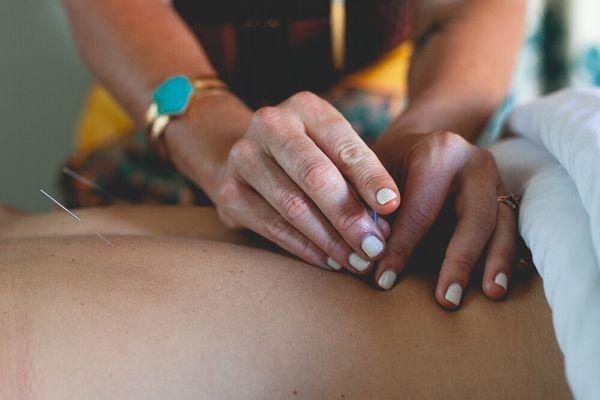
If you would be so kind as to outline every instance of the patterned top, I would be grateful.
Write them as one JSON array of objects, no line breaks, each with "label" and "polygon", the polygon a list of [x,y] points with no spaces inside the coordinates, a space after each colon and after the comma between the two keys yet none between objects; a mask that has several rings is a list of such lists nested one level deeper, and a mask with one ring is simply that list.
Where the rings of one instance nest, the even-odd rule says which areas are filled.
[{"label": "patterned top", "polygon": [[394,48],[408,36],[411,21],[410,6],[414,0],[345,0],[346,16],[346,67],[344,72],[336,71],[332,63],[329,17],[330,0],[222,0],[214,2],[202,2],[191,0],[179,0],[174,2],[175,8],[194,31],[219,74],[245,102],[254,108],[270,103],[280,102],[294,93],[303,90],[322,92],[329,90],[343,75],[364,68]]},{"label": "patterned top", "polygon": [[[68,206],[85,206],[107,204],[124,201],[132,203],[207,204],[207,200],[200,189],[177,172],[170,163],[160,159],[146,143],[143,134],[134,131],[132,122],[105,90],[95,86],[90,93],[77,138],[77,153],[66,162],[69,167],[99,185],[102,190],[92,188],[64,174],[62,184]],[[571,0],[567,2],[552,0],[529,0],[527,35],[522,48],[511,92],[490,123],[481,139],[483,145],[495,140],[506,115],[514,105],[529,101],[540,95],[567,85],[600,85],[600,33],[597,18],[600,13],[600,0]],[[335,85],[327,90],[319,91],[336,106],[368,143],[373,142],[402,108],[405,100],[407,74],[412,48],[410,41],[397,45],[372,65],[345,76]],[[174,3],[201,37],[216,26],[227,31],[227,23],[246,24],[226,12],[235,0],[220,0],[210,16],[206,13],[209,22],[192,22],[197,18],[192,1]],[[323,13],[328,2],[308,0],[265,0],[262,4],[270,4],[276,12],[278,4],[290,5],[290,9],[301,9],[313,16],[313,10]],[[330,60],[327,37],[322,60]],[[256,30],[257,21],[249,20],[247,30]],[[262,34],[259,29],[251,40],[259,40]],[[352,45],[348,55],[354,54],[355,42],[348,40]],[[293,81],[298,77],[295,73],[284,78]],[[261,95],[250,88],[249,97]],[[385,2],[372,1],[381,7],[385,7]],[[271,29],[267,18],[264,29]],[[326,20],[319,29],[327,29]],[[220,67],[227,73],[227,69],[224,62]],[[248,71],[252,71],[252,64],[247,64]],[[361,30],[350,28],[349,33]],[[245,4],[259,4],[248,0]],[[355,1],[348,0],[349,7]]]}]

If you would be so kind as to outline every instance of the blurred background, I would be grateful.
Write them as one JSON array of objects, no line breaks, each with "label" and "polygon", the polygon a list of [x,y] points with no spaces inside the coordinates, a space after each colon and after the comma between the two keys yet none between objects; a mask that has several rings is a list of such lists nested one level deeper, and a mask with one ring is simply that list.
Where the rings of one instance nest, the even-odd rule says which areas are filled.
[{"label": "blurred background", "polygon": [[0,202],[9,203],[31,211],[50,209],[49,201],[40,195],[39,189],[44,188],[50,193],[59,193],[57,180],[60,162],[72,151],[74,131],[90,79],[90,75],[80,61],[74,47],[60,0],[11,0],[0,2],[0,184]]},{"label": "blurred background", "polygon": [[[0,184],[0,202],[9,203],[30,211],[42,211],[50,208],[50,203],[38,192],[41,187],[60,199],[61,195],[57,183],[61,162],[72,152],[76,128],[91,78],[76,53],[65,16],[59,0],[14,0],[0,2]],[[488,127],[488,141],[498,132],[502,119],[513,105],[527,101],[541,94],[569,85],[600,85],[600,0],[529,0],[527,32],[511,91],[505,103]]]}]

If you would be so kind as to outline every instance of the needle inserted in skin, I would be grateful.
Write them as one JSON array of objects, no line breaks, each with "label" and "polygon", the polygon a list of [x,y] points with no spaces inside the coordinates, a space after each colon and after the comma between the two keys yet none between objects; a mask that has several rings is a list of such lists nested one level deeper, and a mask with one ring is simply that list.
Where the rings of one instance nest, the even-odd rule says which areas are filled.
[{"label": "needle inserted in skin", "polygon": [[81,221],[80,217],[75,214],[64,206],[50,195],[47,193],[42,189],[40,189],[40,192],[50,199],[52,201],[66,212],[76,219],[81,222]]},{"label": "needle inserted in skin", "polygon": [[97,235],[108,244],[112,247],[114,247],[114,246],[108,239],[98,232],[95,232],[96,234]]},{"label": "needle inserted in skin", "polygon": [[373,220],[373,221],[377,223],[379,218],[379,216],[377,212],[373,209],[371,209],[371,216]]},{"label": "needle inserted in skin", "polygon": [[[62,209],[78,221],[82,222],[81,218],[67,208],[42,189],[39,190],[43,194]],[[108,239],[98,232],[94,231],[95,234],[112,247],[114,247],[114,245]]]}]

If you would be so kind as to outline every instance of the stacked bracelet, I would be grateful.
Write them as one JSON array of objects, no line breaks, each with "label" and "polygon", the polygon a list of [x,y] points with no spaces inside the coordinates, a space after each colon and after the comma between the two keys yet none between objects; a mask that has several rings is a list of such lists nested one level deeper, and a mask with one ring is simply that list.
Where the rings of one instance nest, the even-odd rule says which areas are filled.
[{"label": "stacked bracelet", "polygon": [[171,119],[171,118],[183,115],[187,109],[193,95],[204,91],[217,90],[227,90],[227,85],[219,79],[214,77],[198,78],[192,81],[187,77],[183,75],[176,75],[168,78],[153,92],[152,99],[152,103],[148,109],[145,116],[145,122],[149,128],[151,141],[155,141],[162,135]]}]

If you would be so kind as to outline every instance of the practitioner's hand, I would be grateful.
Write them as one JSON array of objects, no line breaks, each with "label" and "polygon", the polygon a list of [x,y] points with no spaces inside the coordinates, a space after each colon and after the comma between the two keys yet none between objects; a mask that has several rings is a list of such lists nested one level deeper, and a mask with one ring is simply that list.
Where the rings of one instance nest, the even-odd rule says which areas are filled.
[{"label": "practitioner's hand", "polygon": [[251,229],[311,264],[338,269],[342,266],[353,272],[364,273],[384,250],[385,237],[390,234],[390,228],[384,220],[380,225],[374,222],[361,200],[381,214],[393,213],[400,203],[399,192],[394,181],[371,150],[359,137],[340,113],[325,101],[312,93],[302,92],[274,107],[263,108],[253,113],[246,131],[233,145],[223,166],[220,170],[211,196],[214,201],[221,219],[229,227]]},{"label": "practitioner's hand", "polygon": [[416,246],[433,224],[449,194],[456,193],[455,210],[459,220],[445,253],[435,294],[437,301],[446,308],[457,308],[475,264],[487,248],[483,284],[485,295],[497,300],[504,296],[514,260],[517,237],[515,212],[507,206],[497,202],[497,196],[506,194],[493,157],[488,151],[471,144],[457,134],[446,132],[436,132],[427,134],[386,134],[373,148],[389,171],[401,180],[403,201],[394,223],[386,252],[379,261],[375,277],[380,287],[388,289],[394,284],[397,274],[403,269]]}]

